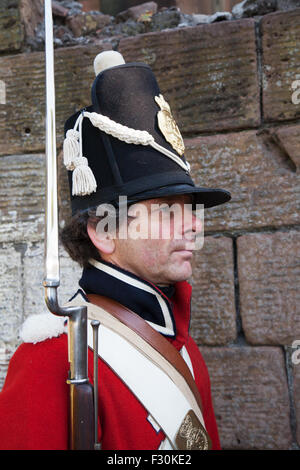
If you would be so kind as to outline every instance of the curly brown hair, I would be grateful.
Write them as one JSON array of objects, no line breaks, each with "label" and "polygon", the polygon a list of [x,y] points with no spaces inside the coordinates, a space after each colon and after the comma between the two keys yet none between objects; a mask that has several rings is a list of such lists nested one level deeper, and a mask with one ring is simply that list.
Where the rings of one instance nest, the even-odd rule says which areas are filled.
[{"label": "curly brown hair", "polygon": [[[96,229],[96,227],[98,222],[105,217],[103,215],[97,215],[97,206],[80,212],[73,216],[60,232],[59,236],[62,244],[69,255],[73,260],[80,264],[80,266],[85,267],[89,264],[89,259],[93,258],[99,261],[101,260],[101,256],[98,250],[92,242],[88,234],[87,229],[88,223],[92,223]],[[115,208],[115,210],[111,215],[115,218],[116,230],[122,222],[124,213]]]},{"label": "curly brown hair", "polygon": [[83,267],[87,266],[89,258],[93,258],[99,260],[101,259],[99,252],[90,239],[87,230],[88,221],[96,217],[96,209],[91,209],[89,210],[80,212],[73,216],[60,232],[59,236],[62,244],[71,258]]}]

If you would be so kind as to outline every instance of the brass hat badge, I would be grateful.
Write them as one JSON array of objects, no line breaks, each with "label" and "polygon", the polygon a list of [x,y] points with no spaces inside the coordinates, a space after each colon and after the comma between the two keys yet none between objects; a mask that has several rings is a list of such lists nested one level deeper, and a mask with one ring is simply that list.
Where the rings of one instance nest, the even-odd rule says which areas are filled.
[{"label": "brass hat badge", "polygon": [[177,125],[172,115],[171,110],[169,104],[165,100],[162,94],[155,96],[155,102],[159,105],[160,109],[157,114],[158,122],[159,127],[166,140],[170,143],[174,150],[181,156],[183,155],[185,149],[183,140],[181,134]]}]

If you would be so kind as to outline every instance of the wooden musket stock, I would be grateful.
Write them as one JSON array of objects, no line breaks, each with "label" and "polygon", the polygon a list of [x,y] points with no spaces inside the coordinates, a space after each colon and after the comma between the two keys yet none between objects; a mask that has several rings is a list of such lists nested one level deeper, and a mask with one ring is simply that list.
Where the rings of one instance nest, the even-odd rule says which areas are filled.
[{"label": "wooden musket stock", "polygon": [[93,435],[94,425],[93,400],[93,388],[90,383],[76,384],[70,383],[70,428],[72,431],[70,434],[70,450],[94,450],[94,433]]}]

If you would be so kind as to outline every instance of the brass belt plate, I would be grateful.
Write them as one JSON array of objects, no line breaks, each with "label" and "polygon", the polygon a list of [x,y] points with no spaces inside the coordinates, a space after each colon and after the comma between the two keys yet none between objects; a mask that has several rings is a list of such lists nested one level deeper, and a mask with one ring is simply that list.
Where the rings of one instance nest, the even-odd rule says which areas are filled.
[{"label": "brass belt plate", "polygon": [[207,432],[203,426],[200,422],[193,410],[189,410],[184,419],[182,423],[176,436],[175,442],[179,450],[207,450],[211,449],[212,444],[209,436]]}]

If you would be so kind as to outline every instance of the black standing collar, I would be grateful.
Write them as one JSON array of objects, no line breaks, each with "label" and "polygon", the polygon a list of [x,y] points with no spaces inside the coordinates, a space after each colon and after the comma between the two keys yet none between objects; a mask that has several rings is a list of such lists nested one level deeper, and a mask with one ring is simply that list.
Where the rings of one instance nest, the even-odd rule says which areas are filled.
[{"label": "black standing collar", "polygon": [[84,268],[79,284],[85,294],[97,294],[106,296],[118,302],[133,311],[146,321],[157,331],[168,337],[176,337],[176,330],[175,323],[170,301],[168,297],[172,295],[175,289],[171,287],[166,289],[161,289],[149,282],[140,278],[129,272],[110,263],[91,259],[89,267]]}]

